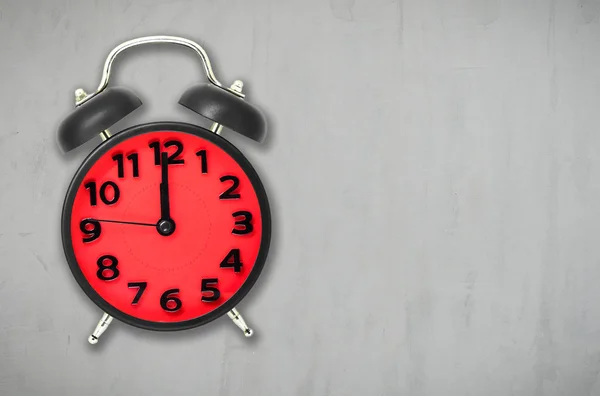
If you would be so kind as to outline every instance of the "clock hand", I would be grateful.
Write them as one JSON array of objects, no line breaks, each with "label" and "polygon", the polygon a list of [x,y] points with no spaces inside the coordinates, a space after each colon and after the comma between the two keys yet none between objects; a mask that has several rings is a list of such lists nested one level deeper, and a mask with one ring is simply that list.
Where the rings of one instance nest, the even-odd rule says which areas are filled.
[{"label": "clock hand", "polygon": [[167,153],[163,152],[161,155],[161,171],[162,175],[161,179],[160,190],[161,220],[167,221],[171,220],[170,213],[169,195],[168,176],[168,160]]},{"label": "clock hand", "polygon": [[99,219],[94,219],[87,219],[89,220],[93,220],[93,221],[110,223],[125,224],[135,225],[146,226],[156,227],[157,226],[156,222],[155,224],[145,223],[136,222],[120,221],[113,220]]},{"label": "clock hand", "polygon": [[160,235],[165,236],[171,235],[175,230],[175,223],[170,215],[169,189],[168,178],[168,154],[164,151],[161,155],[161,173],[160,196],[161,216],[156,226]]}]

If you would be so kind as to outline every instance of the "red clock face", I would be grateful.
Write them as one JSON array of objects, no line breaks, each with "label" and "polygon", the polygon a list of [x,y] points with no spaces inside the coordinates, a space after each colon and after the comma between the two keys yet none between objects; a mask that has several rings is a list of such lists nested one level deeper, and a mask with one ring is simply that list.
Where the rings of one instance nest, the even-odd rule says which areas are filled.
[{"label": "red clock face", "polygon": [[63,241],[67,257],[74,275],[88,296],[112,316],[139,327],[161,330],[172,330],[193,327],[207,322],[231,310],[250,289],[261,271],[268,249],[270,234],[270,216],[266,195],[257,174],[240,152],[223,138],[201,128],[185,124],[151,124],[129,129],[111,138],[90,155],[78,172],[68,192],[63,214]]}]

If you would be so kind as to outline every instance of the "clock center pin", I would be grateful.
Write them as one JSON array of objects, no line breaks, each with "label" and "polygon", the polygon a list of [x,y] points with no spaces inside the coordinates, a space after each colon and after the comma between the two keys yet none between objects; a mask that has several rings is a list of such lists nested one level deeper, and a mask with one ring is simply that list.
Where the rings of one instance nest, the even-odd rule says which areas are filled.
[{"label": "clock center pin", "polygon": [[160,235],[165,236],[169,236],[173,234],[175,230],[175,223],[171,220],[160,220],[157,224],[157,229]]}]

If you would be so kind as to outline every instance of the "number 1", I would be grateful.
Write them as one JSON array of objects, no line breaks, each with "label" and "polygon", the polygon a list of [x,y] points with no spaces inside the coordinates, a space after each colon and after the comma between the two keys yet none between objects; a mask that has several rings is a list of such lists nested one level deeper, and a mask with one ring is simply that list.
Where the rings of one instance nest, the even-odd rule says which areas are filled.
[{"label": "number 1", "polygon": [[196,153],[196,154],[201,160],[201,172],[204,174],[208,173],[207,172],[207,157],[206,150],[201,150]]}]

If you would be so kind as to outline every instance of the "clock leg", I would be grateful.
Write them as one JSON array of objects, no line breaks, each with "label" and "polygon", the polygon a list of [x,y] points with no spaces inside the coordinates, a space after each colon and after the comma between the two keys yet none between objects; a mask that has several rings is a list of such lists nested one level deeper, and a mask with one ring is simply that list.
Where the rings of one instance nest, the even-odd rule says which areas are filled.
[{"label": "clock leg", "polygon": [[[240,93],[242,92],[243,84],[242,80],[237,80],[229,87],[233,90]],[[217,123],[213,123],[213,124],[210,129],[210,130],[218,135],[220,135],[221,132],[223,127],[222,125]]]},{"label": "clock leg", "polygon": [[237,326],[243,331],[245,336],[250,338],[253,334],[253,330],[252,329],[248,327],[240,313],[238,312],[236,308],[234,308],[226,314],[228,314],[228,315]]},{"label": "clock leg", "polygon": [[97,344],[100,336],[101,336],[108,327],[114,318],[106,313],[104,313],[102,317],[98,323],[93,333],[89,336],[88,341],[91,344]]}]

